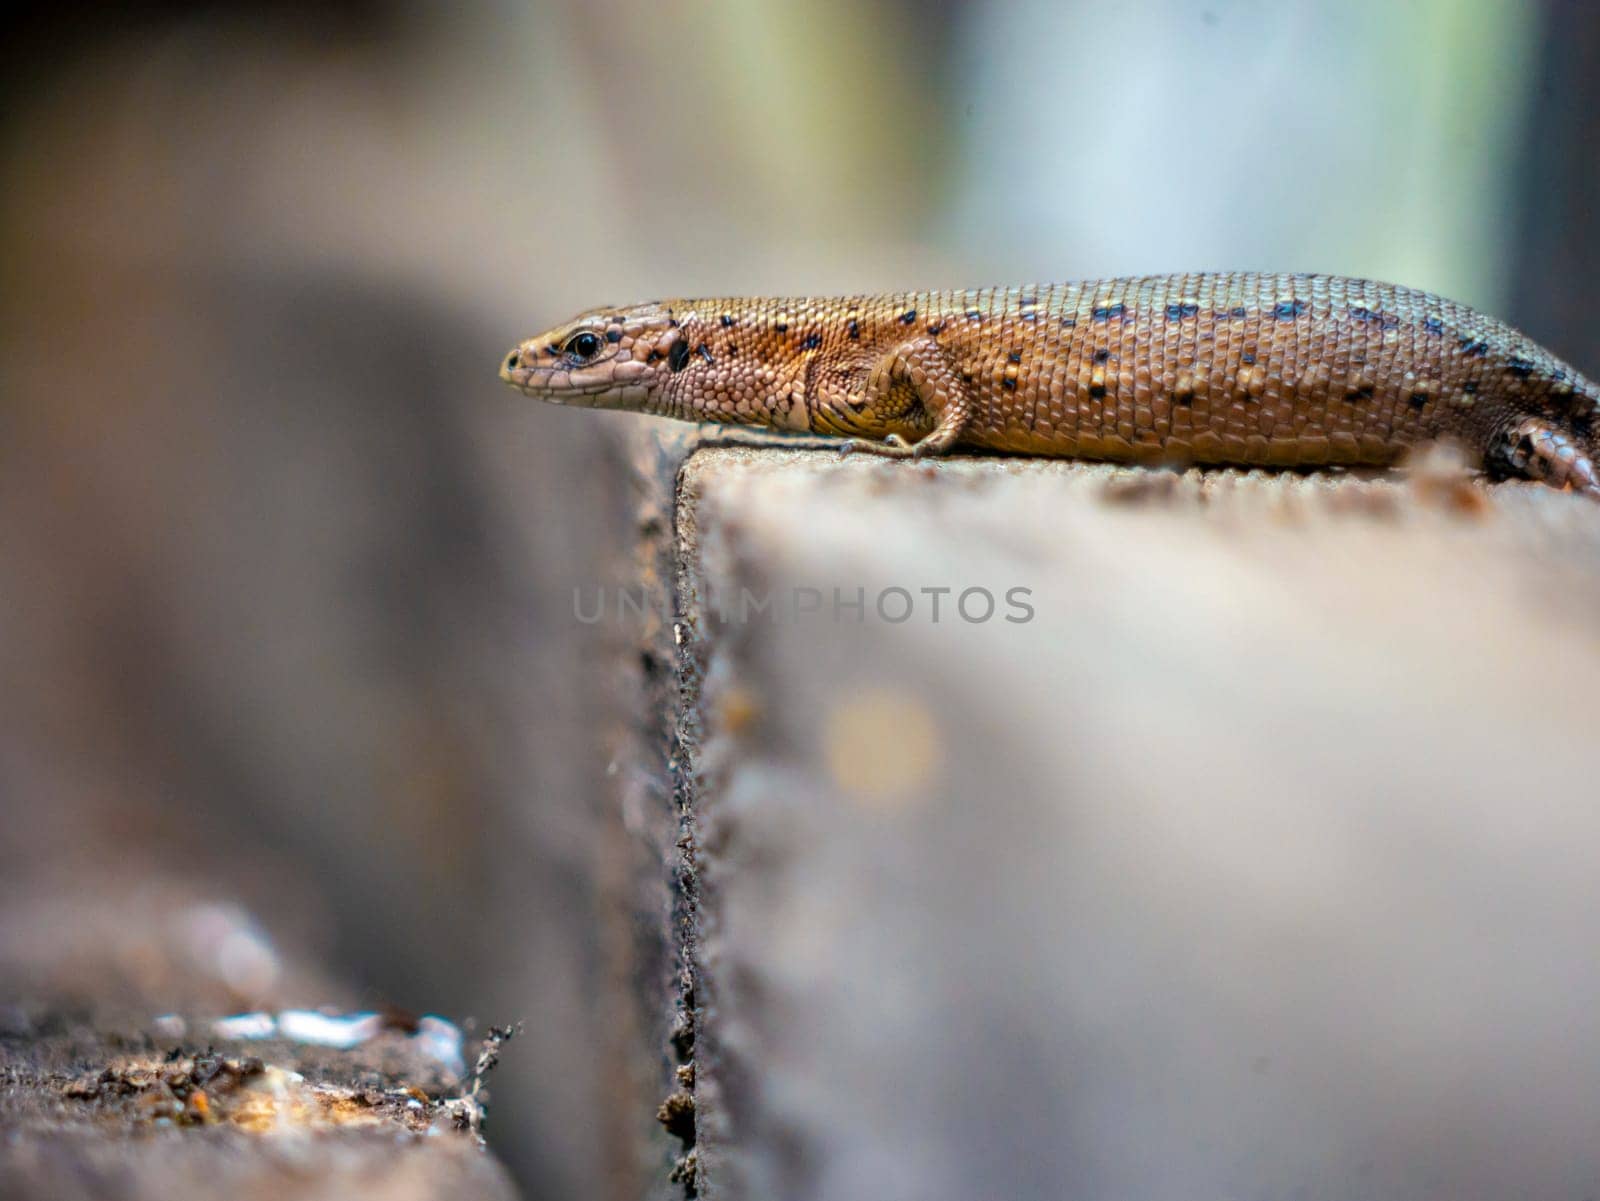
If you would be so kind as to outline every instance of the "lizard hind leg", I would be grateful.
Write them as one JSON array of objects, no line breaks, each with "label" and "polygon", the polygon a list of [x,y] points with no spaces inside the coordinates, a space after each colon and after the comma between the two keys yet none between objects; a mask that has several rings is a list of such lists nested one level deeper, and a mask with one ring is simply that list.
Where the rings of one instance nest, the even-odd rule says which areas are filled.
[{"label": "lizard hind leg", "polygon": [[1576,434],[1545,418],[1529,417],[1494,435],[1485,454],[1485,465],[1492,475],[1502,478],[1512,476],[1538,480],[1557,488],[1569,488],[1600,500],[1600,469],[1581,444]]},{"label": "lizard hind leg", "polygon": [[918,459],[946,454],[960,439],[973,419],[975,405],[967,387],[937,344],[915,344],[896,351],[872,376],[869,387],[876,386],[882,396],[897,382],[908,382],[922,408],[935,418],[934,428],[913,443],[899,433],[887,433],[881,441],[853,439],[843,446],[844,453],[859,452],[887,457]]},{"label": "lizard hind leg", "polygon": [[968,414],[956,405],[943,412],[936,428],[915,442],[911,442],[896,433],[887,434],[882,442],[859,439],[853,439],[843,444],[843,453],[866,453],[884,457],[917,459],[943,455],[953,447],[968,422]]}]

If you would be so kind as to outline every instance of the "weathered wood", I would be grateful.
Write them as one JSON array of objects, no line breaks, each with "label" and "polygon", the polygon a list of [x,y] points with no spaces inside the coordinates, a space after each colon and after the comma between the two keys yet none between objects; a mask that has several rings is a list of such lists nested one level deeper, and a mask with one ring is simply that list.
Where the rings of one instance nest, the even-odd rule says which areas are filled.
[{"label": "weathered wood", "polygon": [[[270,997],[312,988],[329,1000],[343,993],[293,949],[277,946],[241,909],[208,901],[188,882],[164,881],[152,873],[119,905],[94,906],[80,894],[39,892],[27,908],[7,915],[0,946],[0,1198],[212,1198],[513,1197],[509,1177],[480,1137],[488,1091],[457,1030],[438,1019],[397,1014],[341,1015],[279,1010],[225,1018],[245,987]],[[328,1044],[347,1036],[350,1049]]]},{"label": "weathered wood", "polygon": [[[1600,1105],[1600,978],[1590,954],[1600,922],[1594,680],[1600,677],[1600,509],[1577,498],[1517,485],[1491,489],[1440,468],[1408,480],[1143,472],[1066,463],[972,459],[913,466],[739,447],[699,450],[681,470],[676,497],[678,709],[673,782],[690,815],[679,872],[687,911],[678,928],[693,1018],[692,1085],[675,1104],[702,1197],[1582,1196],[1600,1175],[1591,1117]],[[801,602],[803,618],[738,617],[739,589]],[[964,619],[956,607],[967,588],[988,588],[998,607],[986,622]],[[834,588],[866,609],[831,612]],[[1004,598],[1027,587],[1027,621]],[[948,588],[934,622],[926,589]]]}]

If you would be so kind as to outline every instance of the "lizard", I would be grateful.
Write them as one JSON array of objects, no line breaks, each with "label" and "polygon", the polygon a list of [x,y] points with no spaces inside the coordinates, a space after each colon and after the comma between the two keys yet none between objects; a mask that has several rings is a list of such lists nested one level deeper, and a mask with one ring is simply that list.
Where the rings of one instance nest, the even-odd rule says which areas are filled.
[{"label": "lizard", "polygon": [[960,449],[1128,462],[1294,468],[1394,465],[1412,446],[1452,441],[1493,478],[1523,477],[1600,498],[1600,388],[1520,332],[1470,307],[1416,289],[1359,279],[1313,274],[1196,273],[1019,287],[829,298],[683,299],[595,309],[516,346],[501,363],[500,377],[526,394],[553,403],[834,436],[844,451],[920,459]]}]

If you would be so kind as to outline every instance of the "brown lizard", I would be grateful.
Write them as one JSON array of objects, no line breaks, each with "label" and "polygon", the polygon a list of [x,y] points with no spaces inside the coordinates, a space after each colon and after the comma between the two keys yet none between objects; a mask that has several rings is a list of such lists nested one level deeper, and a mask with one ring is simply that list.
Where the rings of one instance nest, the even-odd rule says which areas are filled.
[{"label": "brown lizard", "polygon": [[956,448],[1121,461],[1288,467],[1394,464],[1413,445],[1453,440],[1496,477],[1521,476],[1600,497],[1600,388],[1517,331],[1466,306],[1406,287],[1331,276],[1236,273],[1174,275],[1026,287],[836,298],[666,300],[594,310],[518,346],[502,363],[501,377],[525,393],[555,403],[843,436],[842,448],[898,457],[938,456]]}]

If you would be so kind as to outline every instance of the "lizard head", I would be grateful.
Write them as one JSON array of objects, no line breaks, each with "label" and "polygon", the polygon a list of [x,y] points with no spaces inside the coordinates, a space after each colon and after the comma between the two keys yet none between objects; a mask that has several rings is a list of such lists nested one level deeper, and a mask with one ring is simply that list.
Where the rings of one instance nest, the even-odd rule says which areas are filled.
[{"label": "lizard head", "polygon": [[540,335],[524,340],[501,361],[500,378],[528,395],[554,403],[587,407],[648,411],[659,384],[687,351],[687,342],[666,308],[655,302],[630,307],[595,309]]}]

